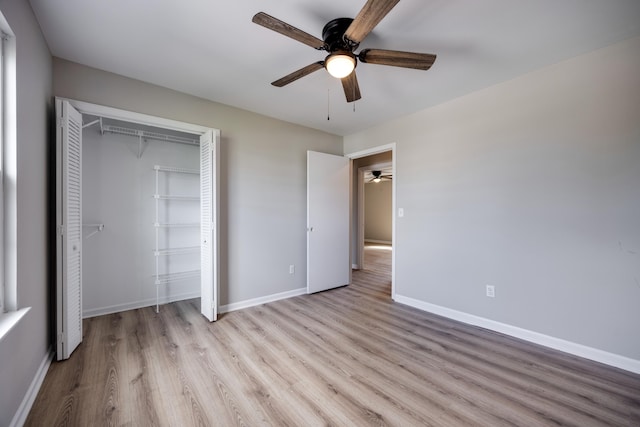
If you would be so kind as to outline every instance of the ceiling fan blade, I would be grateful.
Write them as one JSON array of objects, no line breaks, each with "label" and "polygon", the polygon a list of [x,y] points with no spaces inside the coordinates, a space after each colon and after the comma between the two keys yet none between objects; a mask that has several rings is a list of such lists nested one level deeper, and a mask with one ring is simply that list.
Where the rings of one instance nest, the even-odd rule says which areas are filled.
[{"label": "ceiling fan blade", "polygon": [[364,49],[358,56],[361,62],[375,64],[417,69],[424,70],[428,70],[435,61],[437,55],[409,52],[405,52],[392,50],[372,49]]},{"label": "ceiling fan blade", "polygon": [[359,13],[347,29],[344,35],[345,38],[356,44],[361,43],[373,29],[390,11],[400,0],[368,0]]},{"label": "ceiling fan blade", "polygon": [[316,49],[320,50],[325,48],[325,43],[324,41],[301,30],[286,23],[263,12],[260,12],[253,16],[252,22],[296,40]]},{"label": "ceiling fan blade", "polygon": [[324,61],[318,61],[293,72],[286,76],[271,83],[273,85],[277,87],[282,87],[297,80],[318,70],[324,68]]},{"label": "ceiling fan blade", "polygon": [[361,99],[361,95],[356,75],[355,70],[349,75],[341,79],[342,84],[347,101],[348,102],[353,102]]}]

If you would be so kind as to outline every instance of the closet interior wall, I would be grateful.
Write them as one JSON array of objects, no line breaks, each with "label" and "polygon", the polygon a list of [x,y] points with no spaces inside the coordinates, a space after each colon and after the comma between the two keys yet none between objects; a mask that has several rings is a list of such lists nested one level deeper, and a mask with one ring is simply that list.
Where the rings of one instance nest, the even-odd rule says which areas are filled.
[{"label": "closet interior wall", "polygon": [[[199,146],[152,139],[142,140],[136,136],[103,132],[99,123],[83,128],[83,165],[82,176],[83,216],[83,316],[87,317],[157,304],[156,296],[163,303],[200,296],[199,276],[194,275],[175,281],[166,281],[156,286],[157,260],[160,274],[168,274],[199,270],[199,254],[190,251],[158,257],[157,248],[194,247],[199,245],[199,227],[161,227],[156,237],[156,222],[163,224],[199,224],[199,174],[162,173],[157,179],[156,165],[191,170],[199,170]],[[146,131],[177,136],[197,141],[198,136],[144,127]],[[185,196],[183,201],[164,197],[158,201],[154,194]],[[128,129],[136,129],[136,123],[116,123]],[[85,124],[93,122],[95,117],[84,117]]]}]

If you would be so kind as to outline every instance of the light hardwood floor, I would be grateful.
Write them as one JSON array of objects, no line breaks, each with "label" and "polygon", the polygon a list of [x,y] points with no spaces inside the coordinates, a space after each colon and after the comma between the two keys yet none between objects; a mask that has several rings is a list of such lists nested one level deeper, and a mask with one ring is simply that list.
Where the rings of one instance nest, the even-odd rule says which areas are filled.
[{"label": "light hardwood floor", "polygon": [[68,361],[52,364],[25,425],[30,426],[348,426],[381,425],[410,426],[497,426],[508,425],[531,426],[567,425],[582,426],[640,426],[640,376],[425,313],[391,301],[389,271],[390,251],[367,246],[367,269],[353,274],[353,285],[309,296],[302,296],[222,315],[220,321],[210,324],[199,314],[198,299],[162,306],[159,315],[151,307],[84,320],[84,341]]}]

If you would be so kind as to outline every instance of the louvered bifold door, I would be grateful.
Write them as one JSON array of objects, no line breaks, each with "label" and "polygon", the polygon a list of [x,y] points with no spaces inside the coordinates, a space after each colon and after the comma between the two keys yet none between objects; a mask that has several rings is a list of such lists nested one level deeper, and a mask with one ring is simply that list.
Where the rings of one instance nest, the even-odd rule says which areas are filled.
[{"label": "louvered bifold door", "polygon": [[200,223],[201,231],[201,312],[208,320],[213,321],[217,320],[218,302],[218,234],[217,230],[218,194],[218,150],[219,132],[208,131],[200,137],[200,182],[201,192],[200,196],[201,206],[201,219]]},{"label": "louvered bifold door", "polygon": [[57,130],[57,185],[58,189],[57,230],[58,249],[57,302],[57,360],[68,359],[72,353],[82,340],[82,115],[66,101],[56,100]]}]

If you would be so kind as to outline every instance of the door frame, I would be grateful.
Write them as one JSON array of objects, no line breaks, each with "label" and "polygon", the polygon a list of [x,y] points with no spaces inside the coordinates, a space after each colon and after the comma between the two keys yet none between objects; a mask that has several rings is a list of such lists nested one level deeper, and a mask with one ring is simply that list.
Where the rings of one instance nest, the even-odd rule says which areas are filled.
[{"label": "door frame", "polygon": [[[218,136],[218,143],[216,144],[215,163],[213,172],[215,181],[219,187],[219,171],[220,131],[217,129],[175,120],[130,111],[61,97],[55,97],[62,101],[66,101],[82,114],[86,114],[98,116],[104,118],[129,122],[144,125],[194,134],[199,136],[203,135],[209,131],[213,131],[214,137]],[[219,234],[220,230],[218,214],[219,208],[219,191],[216,191],[213,202],[216,206],[214,214],[214,222],[216,241],[215,255],[213,261],[213,269],[217,286],[212,283],[214,294],[215,312],[219,312],[219,291],[220,285],[219,276]]]},{"label": "door frame", "polygon": [[[385,152],[391,151],[392,155],[392,161],[391,159],[393,180],[392,181],[392,264],[391,281],[391,299],[396,300],[395,280],[396,272],[396,257],[397,243],[396,220],[397,213],[396,202],[397,185],[396,150],[396,142],[386,144],[359,151],[345,154],[345,157],[349,158],[351,162],[351,173],[352,175],[350,184],[353,188],[353,176],[354,172],[353,161],[357,159]],[[358,242],[354,243],[352,237],[351,242],[353,246],[355,243],[357,252],[356,259],[360,260],[361,254]],[[360,227],[360,217],[358,216],[356,227]],[[360,194],[357,195],[358,204],[360,204]],[[360,192],[360,182],[358,182],[358,192]],[[351,218],[353,218],[353,205],[351,211]],[[353,204],[354,197],[351,198]],[[359,230],[356,234],[359,234]]]}]

